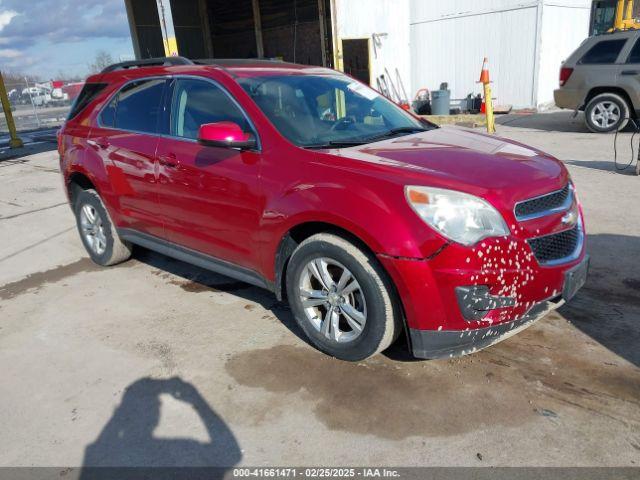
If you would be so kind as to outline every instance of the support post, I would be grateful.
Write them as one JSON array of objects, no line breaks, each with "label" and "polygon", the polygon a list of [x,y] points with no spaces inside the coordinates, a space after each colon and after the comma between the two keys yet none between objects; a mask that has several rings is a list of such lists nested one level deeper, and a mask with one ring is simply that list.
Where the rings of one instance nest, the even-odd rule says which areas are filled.
[{"label": "support post", "polygon": [[11,107],[5,86],[2,74],[0,71],[0,100],[2,104],[3,109],[10,136],[10,140],[9,144],[10,148],[19,148],[23,146],[22,140],[18,137],[17,132],[11,111]]},{"label": "support post", "polygon": [[491,83],[489,71],[489,62],[487,57],[484,57],[479,83],[482,83],[484,88],[485,112],[487,123],[487,132],[491,134],[495,133],[495,123],[492,99],[492,95],[490,83]]},{"label": "support post", "polygon": [[321,45],[321,49],[322,63],[323,67],[327,67],[327,53],[326,49],[327,45],[326,38],[326,16],[324,0],[318,0],[319,24]]},{"label": "support post", "polygon": [[168,4],[168,8],[165,8],[164,1],[162,0],[157,0],[158,13],[159,15],[163,37],[164,48],[166,56],[175,56],[179,55],[177,41],[173,21],[171,7],[171,0],[166,0]]},{"label": "support post", "polygon": [[125,0],[125,5],[129,26],[132,42],[134,53],[136,59],[142,59],[140,48],[139,40],[132,6],[131,4],[132,0]]},{"label": "support post", "polygon": [[493,107],[492,96],[491,88],[490,83],[484,83],[484,92],[486,112],[487,128],[487,133],[492,134],[496,132],[495,125],[495,120]]},{"label": "support post", "polygon": [[264,58],[264,47],[262,34],[261,17],[259,2],[259,0],[252,0],[253,16],[256,41],[257,54],[258,58]]},{"label": "support post", "polygon": [[337,16],[338,16],[337,9],[337,0],[330,0],[331,13],[333,50],[334,61],[333,68],[337,70],[344,71],[342,52],[341,41],[339,37],[339,32]]},{"label": "support post", "polygon": [[211,32],[209,14],[209,10],[207,5],[206,0],[199,0],[199,8],[201,19],[206,51],[209,58],[214,58],[213,45],[213,41]]}]

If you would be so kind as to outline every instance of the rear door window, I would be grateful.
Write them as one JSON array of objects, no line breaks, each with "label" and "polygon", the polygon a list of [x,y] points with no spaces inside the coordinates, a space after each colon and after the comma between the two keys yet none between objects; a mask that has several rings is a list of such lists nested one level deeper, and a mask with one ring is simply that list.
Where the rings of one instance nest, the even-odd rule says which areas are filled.
[{"label": "rear door window", "polygon": [[117,102],[115,124],[116,128],[126,130],[130,130],[147,133],[156,133],[160,116],[162,104],[162,99],[165,83],[165,79],[149,79],[132,82],[127,85],[119,92]]},{"label": "rear door window", "polygon": [[102,111],[99,118],[100,125],[104,127],[111,127],[111,128],[115,127],[116,110],[117,102],[117,94]]},{"label": "rear door window", "polygon": [[161,116],[164,88],[166,83],[165,79],[146,79],[132,82],[124,86],[101,113],[100,119],[102,126],[144,133],[157,133],[159,121]]},{"label": "rear door window", "polygon": [[625,39],[618,39],[616,40],[605,40],[597,43],[582,57],[579,63],[582,64],[614,64],[627,40]]}]

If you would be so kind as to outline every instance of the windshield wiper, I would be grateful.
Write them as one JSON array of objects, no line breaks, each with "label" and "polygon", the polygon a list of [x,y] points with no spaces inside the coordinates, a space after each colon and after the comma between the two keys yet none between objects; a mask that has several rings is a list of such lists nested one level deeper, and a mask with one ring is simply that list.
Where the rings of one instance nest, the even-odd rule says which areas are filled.
[{"label": "windshield wiper", "polygon": [[357,146],[369,143],[376,140],[382,139],[403,133],[408,133],[406,134],[427,131],[427,129],[420,127],[396,127],[398,128],[391,129],[383,133],[372,136],[356,139],[335,140],[320,144],[304,145],[303,148],[310,149],[323,149]]},{"label": "windshield wiper", "polygon": [[325,143],[319,144],[304,145],[303,148],[308,149],[319,149],[338,148],[342,147],[359,146],[368,142],[364,140],[336,140],[334,141],[330,141]]},{"label": "windshield wiper", "polygon": [[407,133],[407,134],[427,131],[427,129],[420,127],[398,127],[389,130],[386,132],[365,138],[364,141],[368,142],[386,138],[399,134],[403,133]]}]

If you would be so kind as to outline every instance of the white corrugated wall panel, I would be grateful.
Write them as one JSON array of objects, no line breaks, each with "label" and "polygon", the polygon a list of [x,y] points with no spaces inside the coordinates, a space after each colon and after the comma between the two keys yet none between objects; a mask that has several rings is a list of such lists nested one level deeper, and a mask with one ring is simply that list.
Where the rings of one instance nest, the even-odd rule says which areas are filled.
[{"label": "white corrugated wall panel", "polygon": [[542,21],[541,48],[537,100],[538,107],[545,107],[553,102],[553,92],[558,86],[559,71],[561,63],[575,50],[588,35],[591,4],[589,0],[551,0],[544,3]]},{"label": "white corrugated wall panel", "polygon": [[367,38],[372,39],[373,34],[386,34],[378,37],[380,42],[370,51],[372,74],[373,79],[388,72],[396,85],[396,68],[409,98],[411,97],[410,50],[409,17],[409,0],[336,0],[337,18],[337,25],[339,38]]},{"label": "white corrugated wall panel", "polygon": [[[440,2],[429,0],[413,0],[412,11],[416,16],[411,17],[411,40],[412,54],[411,59],[412,83],[414,89],[426,87],[432,90],[438,88],[441,82],[448,82],[454,98],[461,98],[472,92],[479,93],[482,88],[476,83],[479,78],[483,57],[489,57],[494,96],[499,104],[511,104],[517,107],[529,107],[535,104],[535,66],[539,2],[490,1],[474,2],[459,0],[451,2],[458,10],[444,9]],[[431,5],[434,10],[430,12],[426,5]],[[427,14],[431,15],[430,20],[425,20]],[[488,8],[495,5],[495,12]]]},{"label": "white corrugated wall panel", "polygon": [[433,20],[440,20],[449,17],[457,17],[465,15],[476,15],[480,13],[494,12],[512,9],[517,9],[539,3],[539,0],[448,0],[444,1],[440,0],[412,0],[411,9],[412,22],[421,22]]}]

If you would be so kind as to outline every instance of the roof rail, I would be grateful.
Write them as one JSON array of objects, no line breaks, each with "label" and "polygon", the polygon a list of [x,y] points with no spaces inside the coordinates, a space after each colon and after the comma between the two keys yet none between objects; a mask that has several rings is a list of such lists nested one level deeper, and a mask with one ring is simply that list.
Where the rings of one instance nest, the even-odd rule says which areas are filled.
[{"label": "roof rail", "polygon": [[185,57],[175,56],[170,57],[165,57],[151,58],[131,61],[127,61],[113,64],[103,69],[100,73],[105,73],[132,68],[158,66],[192,65],[195,63]]},{"label": "roof rail", "polygon": [[235,65],[261,63],[267,64],[272,63],[285,63],[284,61],[278,58],[202,58],[198,59],[192,59],[193,63],[197,65],[203,65],[214,66],[218,65],[223,66],[231,64]]}]

